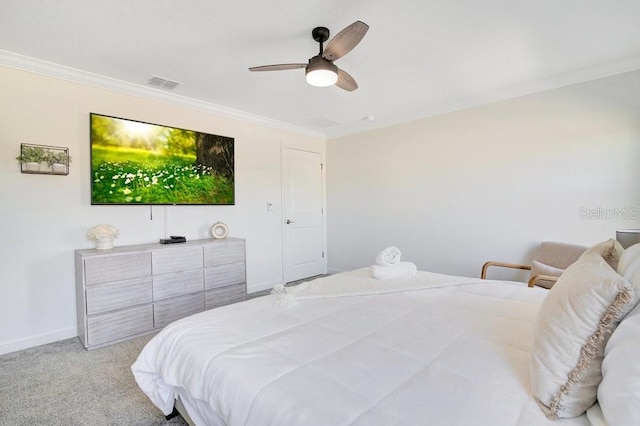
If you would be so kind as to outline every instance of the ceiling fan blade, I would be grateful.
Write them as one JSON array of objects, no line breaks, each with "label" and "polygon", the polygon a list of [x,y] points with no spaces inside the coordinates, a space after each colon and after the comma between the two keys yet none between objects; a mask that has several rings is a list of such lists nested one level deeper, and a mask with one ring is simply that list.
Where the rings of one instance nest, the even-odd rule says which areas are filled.
[{"label": "ceiling fan blade", "polygon": [[297,63],[293,64],[281,64],[269,65],[253,67],[249,68],[249,71],[273,71],[288,70],[295,69],[304,68],[308,65],[305,63]]},{"label": "ceiling fan blade", "polygon": [[345,71],[338,69],[338,81],[334,84],[338,87],[348,91],[352,91],[357,90],[358,86],[354,78],[349,74]]},{"label": "ceiling fan blade", "polygon": [[323,52],[323,58],[334,61],[344,56],[356,46],[362,39],[370,27],[361,21],[356,21],[342,30],[328,43]]}]

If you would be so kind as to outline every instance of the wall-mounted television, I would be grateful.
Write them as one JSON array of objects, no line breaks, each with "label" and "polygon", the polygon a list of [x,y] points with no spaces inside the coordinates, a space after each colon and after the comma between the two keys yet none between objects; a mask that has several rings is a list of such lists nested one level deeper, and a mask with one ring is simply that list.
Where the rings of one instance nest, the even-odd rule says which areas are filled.
[{"label": "wall-mounted television", "polygon": [[233,205],[235,200],[234,175],[234,139],[229,137],[92,113],[90,117],[91,165],[91,205],[130,205],[134,204],[151,205]]}]

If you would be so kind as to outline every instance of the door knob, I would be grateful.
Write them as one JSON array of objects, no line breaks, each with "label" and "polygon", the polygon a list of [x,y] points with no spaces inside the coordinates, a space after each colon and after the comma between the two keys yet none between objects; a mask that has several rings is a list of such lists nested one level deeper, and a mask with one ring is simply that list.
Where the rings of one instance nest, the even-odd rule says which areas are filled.
[{"label": "door knob", "polygon": [[295,222],[295,221],[288,219],[286,220],[286,224],[296,223]]}]

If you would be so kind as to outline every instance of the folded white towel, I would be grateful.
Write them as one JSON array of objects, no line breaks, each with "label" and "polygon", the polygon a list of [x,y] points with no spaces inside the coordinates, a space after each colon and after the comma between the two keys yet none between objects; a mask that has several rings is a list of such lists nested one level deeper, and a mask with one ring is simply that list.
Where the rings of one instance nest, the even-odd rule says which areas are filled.
[{"label": "folded white towel", "polygon": [[370,273],[371,277],[381,280],[392,279],[406,279],[415,278],[417,274],[417,268],[415,264],[411,262],[399,262],[399,263],[387,266],[373,265],[370,268]]},{"label": "folded white towel", "polygon": [[387,266],[396,264],[400,263],[401,253],[399,249],[393,246],[390,246],[381,251],[376,257],[375,264],[383,266]]}]

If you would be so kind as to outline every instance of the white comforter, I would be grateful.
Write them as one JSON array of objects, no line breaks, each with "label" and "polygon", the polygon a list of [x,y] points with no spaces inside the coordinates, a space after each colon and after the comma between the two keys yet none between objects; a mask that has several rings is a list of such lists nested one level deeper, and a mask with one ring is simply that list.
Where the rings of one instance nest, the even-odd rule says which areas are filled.
[{"label": "white comforter", "polygon": [[[485,425],[490,426],[589,425],[586,416],[554,422],[547,420],[529,393],[528,361],[534,318],[547,291],[522,284],[473,280],[420,272],[418,278],[423,284],[406,283],[411,291],[401,291],[401,286],[369,295],[360,290],[352,293],[335,291],[337,280],[360,287],[369,279],[373,285],[382,285],[367,276],[367,270],[359,270],[318,280],[299,290],[296,304],[278,305],[281,294],[267,296],[201,313],[172,323],[150,341],[131,368],[139,386],[165,414],[171,413],[175,396],[181,395],[197,413],[192,416],[197,424],[263,425]],[[324,281],[330,291],[318,290]]]}]

